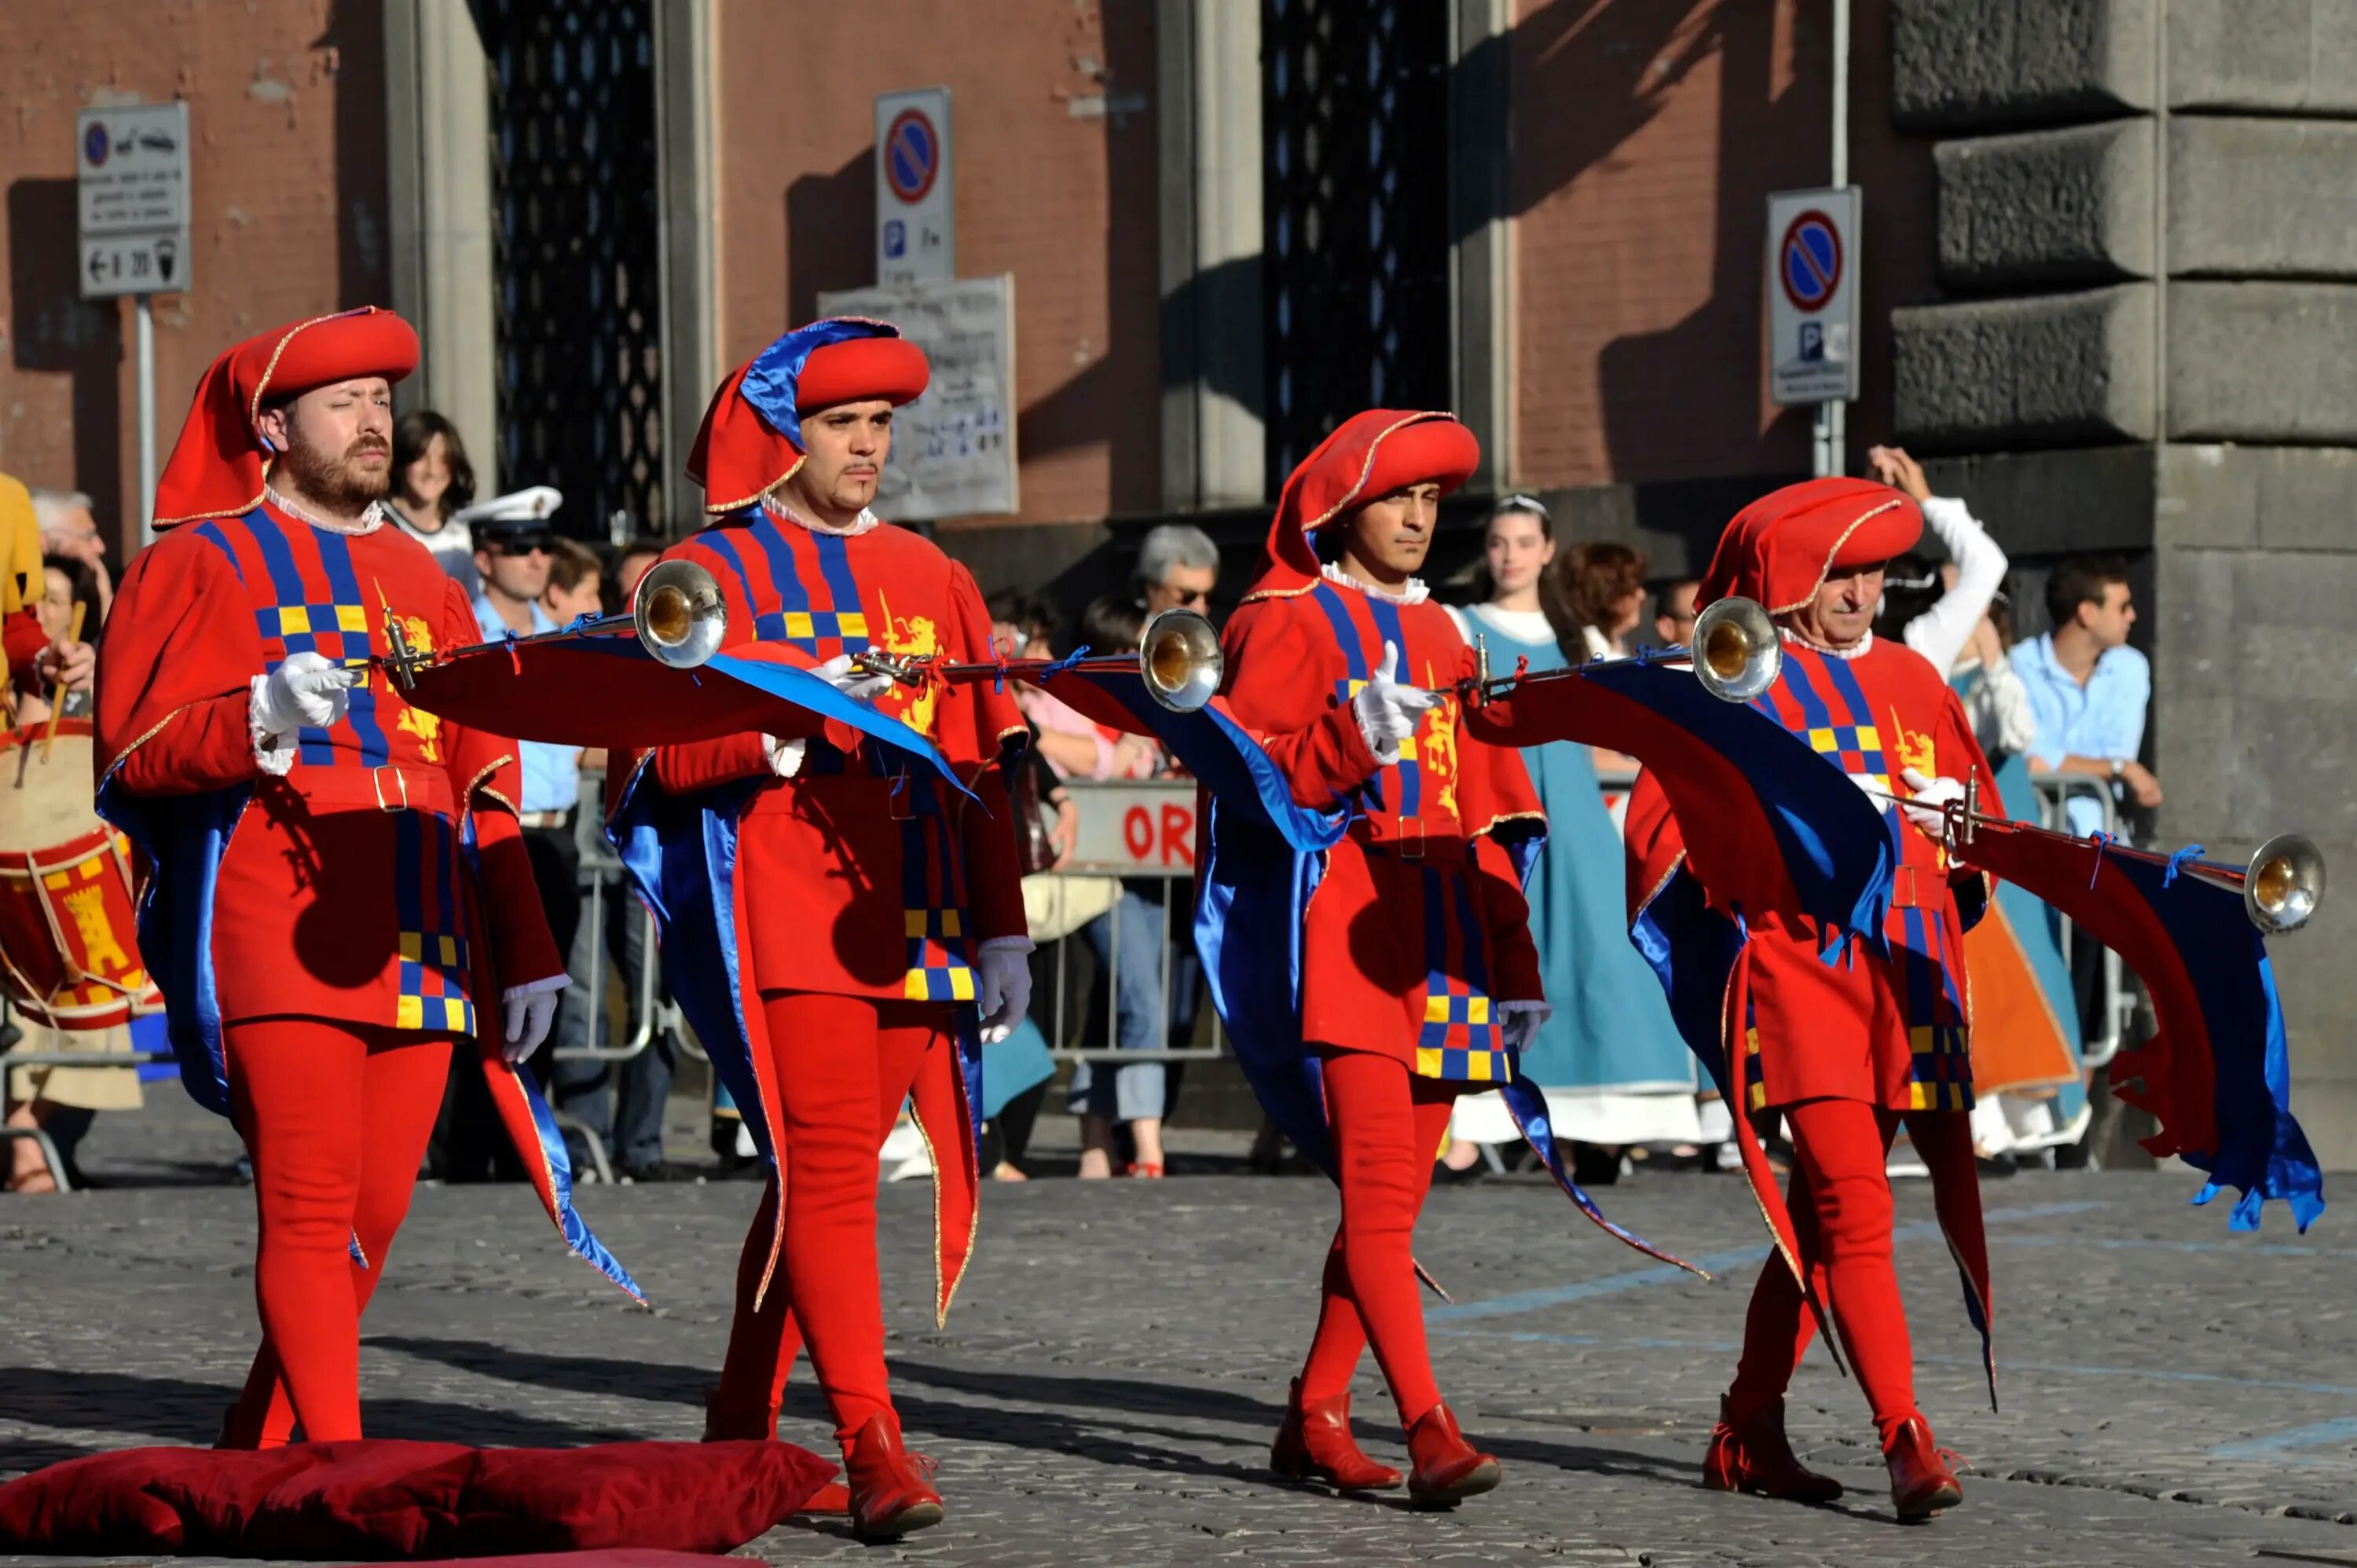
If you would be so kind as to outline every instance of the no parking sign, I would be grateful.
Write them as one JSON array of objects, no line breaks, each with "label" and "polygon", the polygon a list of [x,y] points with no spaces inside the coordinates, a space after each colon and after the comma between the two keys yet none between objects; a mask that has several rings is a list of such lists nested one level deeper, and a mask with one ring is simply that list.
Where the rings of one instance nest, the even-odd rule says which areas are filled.
[{"label": "no parking sign", "polygon": [[885,286],[952,279],[955,276],[952,177],[949,89],[937,88],[878,94],[875,102],[876,151],[877,279]]},{"label": "no parking sign", "polygon": [[1770,197],[1768,217],[1769,366],[1772,401],[1780,405],[1854,400],[1857,394],[1857,322],[1859,201],[1857,187],[1780,193]]}]

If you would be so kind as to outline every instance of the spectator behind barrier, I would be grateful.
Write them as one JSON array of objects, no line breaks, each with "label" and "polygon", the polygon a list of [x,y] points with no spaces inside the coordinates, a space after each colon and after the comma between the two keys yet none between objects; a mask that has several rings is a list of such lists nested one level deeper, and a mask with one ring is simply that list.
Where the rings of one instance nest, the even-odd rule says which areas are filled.
[{"label": "spectator behind barrier", "polygon": [[1566,658],[1577,663],[1591,658],[1620,658],[1632,651],[1628,639],[1639,623],[1645,599],[1644,580],[1648,558],[1623,543],[1601,541],[1575,542],[1559,553],[1543,582],[1542,592],[1552,596],[1557,608],[1550,618],[1576,628],[1578,643],[1564,647]]},{"label": "spectator behind barrier", "polygon": [[662,540],[641,536],[630,540],[615,553],[613,571],[608,575],[606,607],[608,613],[617,613],[629,605],[640,580],[661,558],[667,546]]},{"label": "spectator behind barrier", "polygon": [[89,573],[91,585],[91,605],[85,626],[93,633],[113,600],[113,582],[105,563],[106,546],[93,514],[91,498],[84,492],[34,487],[28,491],[38,527],[43,555],[78,563]]},{"label": "spectator behind barrier", "polygon": [[[2160,805],[2163,796],[2158,779],[2138,760],[2150,698],[2150,667],[2145,654],[2126,644],[2136,617],[2125,562],[2115,556],[2078,556],[2062,561],[2049,577],[2045,599],[2053,630],[2013,648],[2010,660],[2026,685],[2037,731],[2029,749],[2033,774],[2073,774],[2103,780],[2115,793],[2147,809]],[[2071,831],[2083,834],[2102,826],[2099,804],[2077,795],[2069,803]]]},{"label": "spectator behind barrier", "polygon": [[560,628],[583,616],[596,616],[603,610],[603,564],[597,553],[587,545],[569,538],[558,537],[550,540],[548,581],[541,596],[541,607],[549,618]]},{"label": "spectator behind barrier", "polygon": [[[1124,1050],[1162,1048],[1168,1043],[1163,1007],[1163,901],[1168,887],[1157,879],[1125,880],[1115,908],[1088,922],[1082,932],[1098,961],[1100,979],[1118,969],[1114,1045]],[[1160,1128],[1167,1107],[1168,1076],[1162,1062],[1140,1063],[1104,1071],[1104,1064],[1081,1062],[1071,1079],[1068,1109],[1082,1122],[1080,1176],[1092,1180],[1112,1176],[1116,1122],[1127,1126],[1135,1149],[1123,1174],[1157,1179],[1166,1174]],[[1141,642],[1146,612],[1137,603],[1105,596],[1092,603],[1082,616],[1077,641],[1100,655],[1134,650]],[[1125,735],[1114,749],[1129,761],[1120,776],[1146,778],[1160,770],[1161,750],[1152,740]],[[1103,1007],[1092,1001],[1085,1043],[1100,1046]]]},{"label": "spectator behind barrier", "polygon": [[1696,599],[1700,585],[1697,579],[1688,577],[1672,580],[1659,595],[1655,628],[1658,645],[1664,648],[1684,647],[1690,641],[1697,613]]},{"label": "spectator behind barrier", "polygon": [[455,515],[473,503],[476,479],[457,429],[446,416],[427,408],[407,413],[396,422],[393,434],[393,492],[386,503],[397,525],[425,546],[445,573],[458,583],[471,599],[482,590],[469,523]]},{"label": "spectator behind barrier", "polygon": [[1184,607],[1209,614],[1211,594],[1217,581],[1221,559],[1216,543],[1198,528],[1184,524],[1161,524],[1149,531],[1142,544],[1134,585],[1147,618],[1168,608]]}]

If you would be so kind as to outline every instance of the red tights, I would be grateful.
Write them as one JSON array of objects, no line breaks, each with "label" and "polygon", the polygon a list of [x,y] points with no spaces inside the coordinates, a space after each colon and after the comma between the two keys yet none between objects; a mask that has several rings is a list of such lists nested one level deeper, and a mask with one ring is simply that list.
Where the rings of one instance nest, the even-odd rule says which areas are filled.
[{"label": "red tights", "polygon": [[878,1150],[928,1052],[946,1039],[947,1011],[938,1004],[791,992],[763,994],[784,1135],[780,1154],[786,1194],[782,1258],[759,1312],[752,1305],[770,1255],[779,1187],[770,1182],[740,1257],[734,1318],[720,1384],[719,1404],[732,1412],[762,1411],[772,1424],[800,1338],[806,1337],[815,1374],[845,1443],[875,1414],[892,1415],[886,1370],[876,1233]]},{"label": "red tights", "polygon": [[1301,1379],[1305,1401],[1346,1393],[1362,1350],[1371,1346],[1406,1427],[1441,1401],[1430,1366],[1412,1250],[1413,1234],[1458,1085],[1414,1076],[1398,1060],[1381,1055],[1321,1047],[1321,1062],[1340,1187],[1341,1218],[1323,1271],[1320,1316]]},{"label": "red tights", "polygon": [[[1831,1315],[1885,1444],[1901,1423],[1915,1413],[1910,1342],[1893,1264],[1893,1201],[1886,1172],[1887,1152],[1900,1121],[1900,1113],[1855,1101],[1817,1099],[1784,1108],[1798,1163],[1789,1182],[1788,1201],[1802,1259]],[[1781,1400],[1816,1329],[1795,1279],[1781,1259],[1772,1255],[1750,1299],[1738,1371],[1728,1395],[1730,1417],[1739,1423]],[[1911,1140],[1935,1170],[1942,1168],[1933,1145],[1964,1131],[1962,1116],[1907,1117]]]},{"label": "red tights", "polygon": [[[359,1319],[382,1275],[441,1103],[452,1040],[317,1018],[256,1019],[227,1026],[225,1046],[234,1119],[253,1162],[259,1230],[254,1286],[264,1338],[223,1434],[224,1446],[249,1448],[283,1445],[298,1421],[308,1442],[340,1441],[361,1436],[357,1376]],[[350,1256],[354,1237],[366,1255],[365,1267]]]}]

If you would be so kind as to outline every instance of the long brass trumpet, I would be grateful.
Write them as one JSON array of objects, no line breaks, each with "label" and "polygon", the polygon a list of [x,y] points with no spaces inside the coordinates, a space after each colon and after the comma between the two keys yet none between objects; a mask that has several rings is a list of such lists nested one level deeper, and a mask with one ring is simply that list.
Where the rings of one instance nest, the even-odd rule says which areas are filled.
[{"label": "long brass trumpet", "polygon": [[[1781,648],[1779,631],[1764,607],[1751,599],[1732,596],[1713,602],[1697,616],[1688,645],[1663,650],[1646,650],[1632,657],[1642,662],[1672,663],[1691,662],[1696,679],[1712,695],[1731,703],[1748,703],[1773,684],[1781,670]],[[1585,665],[1494,678],[1490,669],[1485,638],[1475,636],[1476,674],[1463,693],[1477,705],[1507,693],[1519,684],[1581,676]]]},{"label": "long brass trumpet", "polygon": [[727,625],[726,603],[712,573],[686,559],[659,562],[640,578],[630,610],[582,619],[552,631],[438,650],[416,650],[410,644],[397,618],[387,613],[387,635],[393,651],[376,660],[405,689],[414,686],[417,671],[458,659],[508,650],[511,648],[630,631],[650,656],[672,669],[694,669],[706,662],[720,645]]},{"label": "long brass trumpet", "polygon": [[1219,689],[1225,667],[1218,636],[1210,620],[1195,610],[1173,608],[1160,612],[1146,625],[1136,653],[1060,660],[1023,659],[998,662],[942,662],[937,656],[897,655],[872,649],[854,657],[854,667],[866,673],[886,675],[904,685],[917,686],[936,680],[963,682],[984,680],[1014,679],[1036,682],[1062,672],[1114,671],[1140,673],[1148,694],[1162,707],[1180,714],[1200,710]]},{"label": "long brass trumpet", "polygon": [[[2315,843],[2301,834],[2283,832],[2266,841],[2241,869],[2193,858],[2179,861],[2178,872],[2242,893],[2246,916],[2261,932],[2274,936],[2303,928],[2319,906],[2325,888],[2325,860]],[[1967,779],[1964,797],[1940,808],[1950,822],[1951,842],[1968,863],[1976,830],[1985,824],[2073,844],[2085,842],[2067,833],[1980,811],[1978,779]],[[2164,865],[2176,856],[2110,843],[2104,854]]]}]

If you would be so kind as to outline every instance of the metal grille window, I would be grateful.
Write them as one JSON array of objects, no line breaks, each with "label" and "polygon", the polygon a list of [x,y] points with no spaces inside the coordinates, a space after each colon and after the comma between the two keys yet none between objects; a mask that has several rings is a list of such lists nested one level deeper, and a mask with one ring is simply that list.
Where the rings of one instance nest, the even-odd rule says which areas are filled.
[{"label": "metal grille window", "polygon": [[1448,218],[1448,7],[1432,0],[1263,0],[1264,166],[1269,485],[1273,495],[1297,462],[1340,421],[1367,407],[1446,408],[1451,385]]},{"label": "metal grille window", "polygon": [[662,438],[660,189],[651,0],[471,0],[491,64],[500,473],[508,488],[551,483],[566,497],[556,521],[566,533],[604,538],[614,511],[629,512],[632,532],[666,532]]}]

